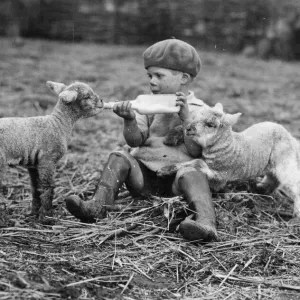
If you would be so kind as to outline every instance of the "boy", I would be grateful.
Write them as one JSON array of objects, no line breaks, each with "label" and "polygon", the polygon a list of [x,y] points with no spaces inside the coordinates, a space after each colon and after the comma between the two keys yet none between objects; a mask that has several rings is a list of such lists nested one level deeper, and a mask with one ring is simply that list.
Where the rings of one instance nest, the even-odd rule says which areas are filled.
[{"label": "boy", "polygon": [[184,195],[188,203],[193,207],[195,214],[186,218],[180,225],[179,230],[185,239],[192,240],[200,240],[208,241],[217,239],[215,214],[207,179],[205,175],[190,167],[178,171],[176,175],[162,178],[156,176],[156,172],[163,167],[175,163],[188,161],[195,157],[201,157],[201,150],[186,135],[184,144],[170,147],[164,144],[164,140],[168,133],[178,125],[186,125],[207,107],[201,100],[195,98],[194,93],[188,90],[191,83],[200,70],[201,64],[200,58],[197,52],[191,45],[176,39],[168,39],[154,44],[143,53],[144,63],[150,82],[150,89],[153,94],[177,94],[177,104],[180,108],[179,114],[140,115],[132,110],[130,101],[119,102],[114,108],[114,112],[124,119],[123,135],[128,145],[133,148],[129,151],[116,151],[111,153],[102,173],[100,180],[92,200],[84,201],[77,196],[71,196],[66,199],[66,205],[69,212],[84,222],[91,222],[98,218],[103,218],[106,214],[106,206],[113,205],[119,189],[124,182],[132,195],[149,195],[172,196],[180,194]]}]

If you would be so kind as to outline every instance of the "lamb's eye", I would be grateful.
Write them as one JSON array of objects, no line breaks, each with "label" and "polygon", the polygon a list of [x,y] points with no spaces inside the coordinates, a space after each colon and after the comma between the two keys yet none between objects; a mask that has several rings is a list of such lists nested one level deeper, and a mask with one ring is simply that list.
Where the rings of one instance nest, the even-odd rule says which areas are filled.
[{"label": "lamb's eye", "polygon": [[85,95],[84,99],[89,99],[90,98],[90,94],[86,94],[88,95]]},{"label": "lamb's eye", "polygon": [[209,121],[205,123],[206,126],[210,128],[214,128],[217,126],[212,122]]}]

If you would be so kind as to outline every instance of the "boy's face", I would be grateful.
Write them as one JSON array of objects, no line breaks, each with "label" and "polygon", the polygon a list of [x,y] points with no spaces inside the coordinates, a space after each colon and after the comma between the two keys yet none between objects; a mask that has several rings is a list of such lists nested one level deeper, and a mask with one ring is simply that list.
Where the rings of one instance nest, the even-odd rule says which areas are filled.
[{"label": "boy's face", "polygon": [[182,82],[182,75],[183,73],[179,71],[174,71],[172,70],[159,67],[152,66],[147,69],[147,73],[150,81],[150,89],[153,94],[172,94],[177,92],[180,91]]}]

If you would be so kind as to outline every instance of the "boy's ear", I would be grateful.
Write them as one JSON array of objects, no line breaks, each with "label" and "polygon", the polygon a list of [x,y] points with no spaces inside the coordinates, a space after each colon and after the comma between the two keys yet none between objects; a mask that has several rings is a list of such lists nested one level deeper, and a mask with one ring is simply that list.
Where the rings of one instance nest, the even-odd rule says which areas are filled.
[{"label": "boy's ear", "polygon": [[228,124],[232,126],[237,123],[238,120],[242,114],[243,113],[238,113],[234,114],[225,114],[223,118],[223,122]]},{"label": "boy's ear", "polygon": [[63,83],[54,82],[50,81],[47,81],[46,84],[48,87],[58,95],[66,88],[66,85]]},{"label": "boy's ear", "polygon": [[187,73],[182,73],[181,83],[185,85],[186,84],[190,81],[191,77],[191,75]]}]

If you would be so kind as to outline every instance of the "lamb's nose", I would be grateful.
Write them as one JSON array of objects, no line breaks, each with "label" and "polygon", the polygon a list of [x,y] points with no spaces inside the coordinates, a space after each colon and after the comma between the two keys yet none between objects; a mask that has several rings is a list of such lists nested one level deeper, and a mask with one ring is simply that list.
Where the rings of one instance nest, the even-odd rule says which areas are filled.
[{"label": "lamb's nose", "polygon": [[97,98],[98,102],[97,106],[101,108],[104,106],[104,102],[102,98],[100,98],[97,94]]},{"label": "lamb's nose", "polygon": [[189,132],[193,131],[194,129],[195,131],[195,125],[193,123],[189,124],[186,128],[186,131]]}]

